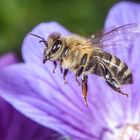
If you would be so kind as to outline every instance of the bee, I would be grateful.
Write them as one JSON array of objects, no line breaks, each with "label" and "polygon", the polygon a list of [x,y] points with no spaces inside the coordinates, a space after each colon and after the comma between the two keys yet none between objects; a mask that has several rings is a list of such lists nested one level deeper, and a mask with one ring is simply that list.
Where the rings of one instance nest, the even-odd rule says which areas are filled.
[{"label": "bee", "polygon": [[[61,63],[60,64],[61,70],[63,73],[63,77],[65,84],[66,82],[66,76],[68,72],[69,71],[70,71],[74,72],[76,81],[80,84],[78,78],[81,77],[82,85],[82,93],[84,100],[85,104],[88,106],[87,96],[88,90],[88,85],[87,83],[89,74],[95,74],[99,76],[103,77],[108,85],[109,86],[118,93],[119,93],[128,97],[128,94],[121,91],[121,86],[127,84],[132,84],[133,82],[133,76],[131,71],[125,62],[124,62],[110,52],[107,51],[103,48],[107,48],[110,47],[114,48],[114,47],[119,49],[122,47],[128,47],[132,45],[132,43],[136,37],[140,34],[140,25],[135,23],[124,25],[103,34],[99,37],[92,36],[90,39],[76,34],[74,34],[67,36],[63,36],[59,33],[55,32],[49,35],[48,39],[46,40],[38,35],[31,33],[29,34],[42,39],[39,41],[44,43],[44,47],[43,62],[44,63],[49,60],[53,62],[54,64],[54,68],[53,72],[54,72],[57,66],[57,62]],[[63,72],[62,70],[63,67]]]}]

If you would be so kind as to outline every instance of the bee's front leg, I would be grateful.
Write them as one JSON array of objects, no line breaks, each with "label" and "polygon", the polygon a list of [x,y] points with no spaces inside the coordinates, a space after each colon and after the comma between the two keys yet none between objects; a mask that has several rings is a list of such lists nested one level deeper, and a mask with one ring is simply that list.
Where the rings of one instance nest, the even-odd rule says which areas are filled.
[{"label": "bee's front leg", "polygon": [[68,69],[64,69],[63,76],[64,84],[66,84],[67,83],[66,78],[67,72],[68,74]]},{"label": "bee's front leg", "polygon": [[57,62],[55,61],[53,61],[54,66],[53,73],[55,73],[55,70],[57,66]]},{"label": "bee's front leg", "polygon": [[60,72],[63,73],[63,69],[60,65]]},{"label": "bee's front leg", "polygon": [[62,65],[63,61],[63,59],[60,59],[60,72],[63,73]]},{"label": "bee's front leg", "polygon": [[85,106],[88,106],[87,95],[88,87],[87,83],[88,79],[88,76],[86,75],[82,75],[82,93],[84,100],[85,104],[87,105]]}]

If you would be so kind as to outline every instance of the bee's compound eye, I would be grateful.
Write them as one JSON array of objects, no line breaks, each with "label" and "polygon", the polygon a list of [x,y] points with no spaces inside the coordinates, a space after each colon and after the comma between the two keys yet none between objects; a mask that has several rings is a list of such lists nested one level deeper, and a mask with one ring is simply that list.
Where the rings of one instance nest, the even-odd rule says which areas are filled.
[{"label": "bee's compound eye", "polygon": [[59,49],[59,47],[60,49],[62,45],[62,41],[61,40],[57,40],[57,42],[56,40],[52,46],[51,54],[52,52],[52,54],[57,52]]}]

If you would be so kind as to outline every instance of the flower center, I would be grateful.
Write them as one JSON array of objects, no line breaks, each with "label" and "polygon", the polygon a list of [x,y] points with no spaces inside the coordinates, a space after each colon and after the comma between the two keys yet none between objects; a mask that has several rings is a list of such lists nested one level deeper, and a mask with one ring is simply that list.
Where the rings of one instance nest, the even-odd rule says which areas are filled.
[{"label": "flower center", "polygon": [[118,136],[117,136],[119,140],[140,140],[140,123],[136,124],[130,124],[129,123],[125,124],[122,128],[121,126],[120,129],[122,131],[119,131]]}]

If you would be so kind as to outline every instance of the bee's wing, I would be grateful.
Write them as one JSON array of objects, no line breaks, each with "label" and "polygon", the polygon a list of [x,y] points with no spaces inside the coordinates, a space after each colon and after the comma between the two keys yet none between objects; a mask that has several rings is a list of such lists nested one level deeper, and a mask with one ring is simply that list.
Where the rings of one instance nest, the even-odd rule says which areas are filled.
[{"label": "bee's wing", "polygon": [[111,52],[114,48],[117,52],[117,50],[122,51],[124,49],[126,49],[133,45],[134,40],[139,36],[140,36],[140,24],[132,23],[131,24],[127,24],[114,29],[106,33],[103,33],[100,37],[98,36],[94,38],[94,35],[92,40],[91,38],[92,43],[96,45],[98,47],[102,48],[107,51],[110,51]]}]

